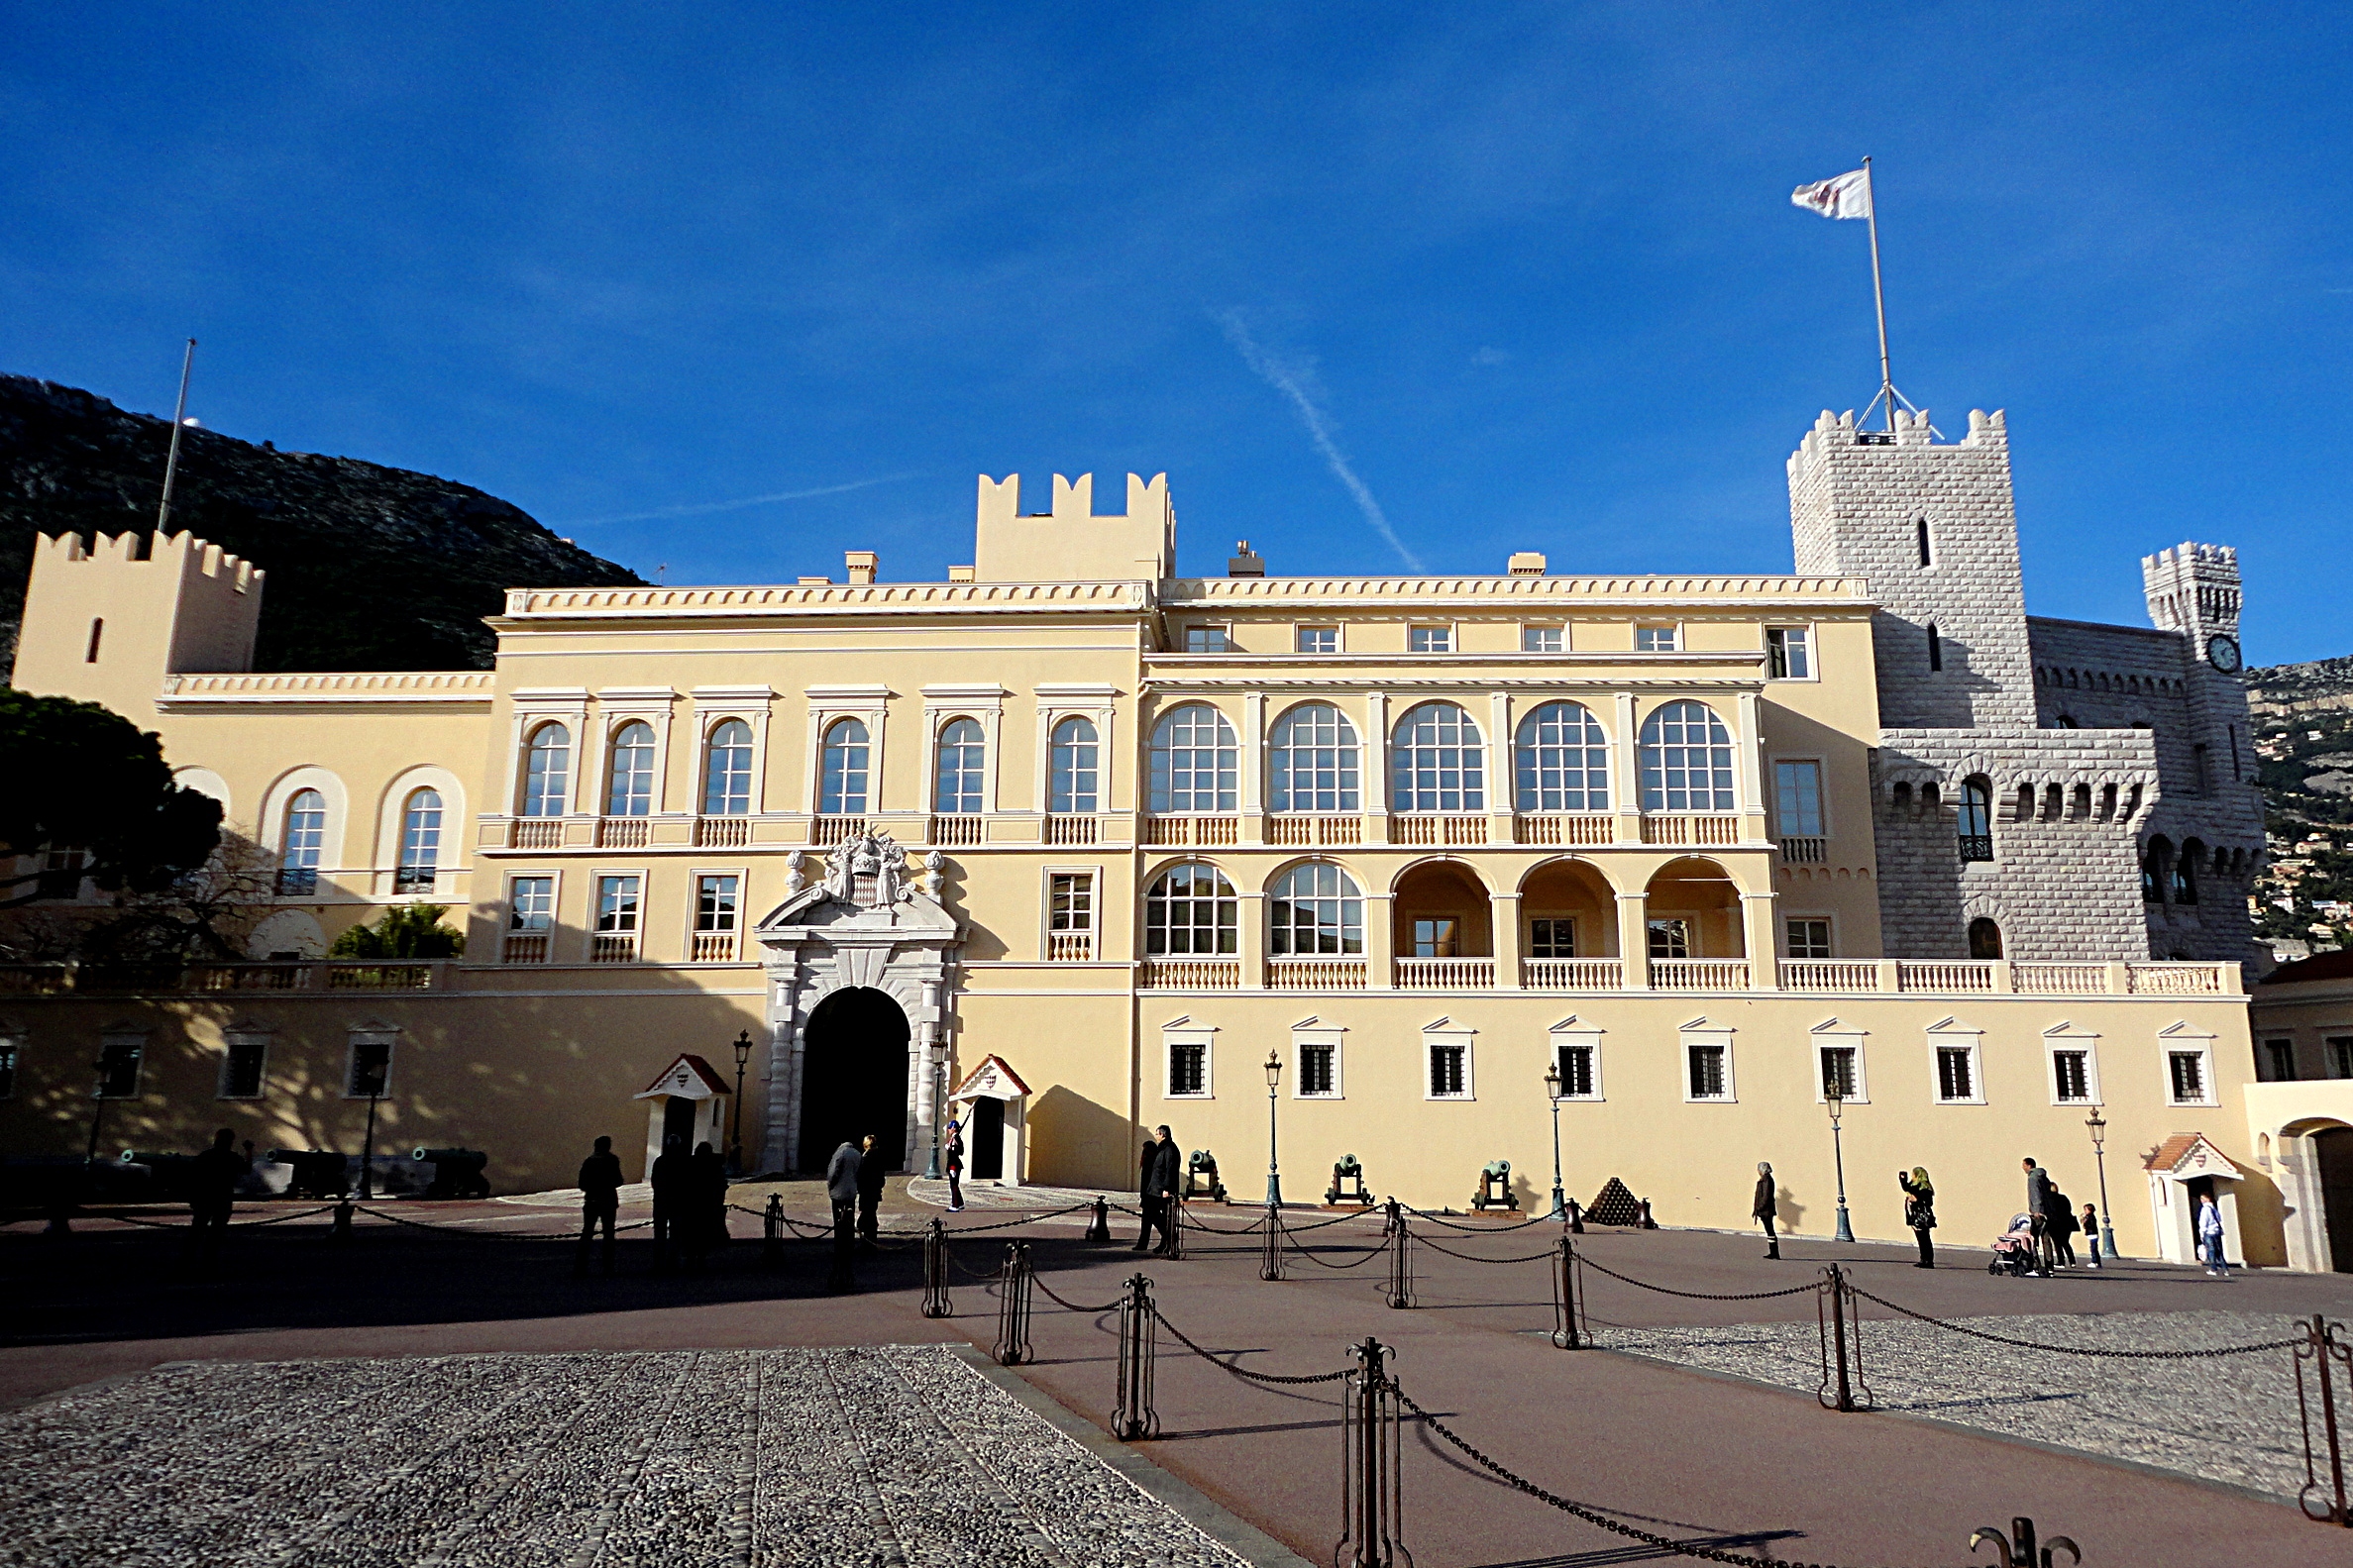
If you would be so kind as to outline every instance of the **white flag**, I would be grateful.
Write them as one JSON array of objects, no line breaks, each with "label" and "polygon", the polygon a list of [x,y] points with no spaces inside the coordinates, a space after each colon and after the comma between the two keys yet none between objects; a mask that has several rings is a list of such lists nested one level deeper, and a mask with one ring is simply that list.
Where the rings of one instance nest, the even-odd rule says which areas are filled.
[{"label": "white flag", "polygon": [[1869,170],[1856,170],[1827,180],[1801,185],[1793,191],[1791,199],[1793,204],[1832,219],[1870,219],[1872,215]]}]

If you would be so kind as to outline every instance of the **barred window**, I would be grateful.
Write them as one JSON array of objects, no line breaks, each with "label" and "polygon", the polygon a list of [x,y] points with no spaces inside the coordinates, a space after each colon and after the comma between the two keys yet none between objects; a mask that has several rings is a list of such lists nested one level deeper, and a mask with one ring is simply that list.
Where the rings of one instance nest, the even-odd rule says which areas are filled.
[{"label": "barred window", "polygon": [[750,726],[742,720],[729,719],[713,728],[706,746],[702,815],[746,815],[752,810],[753,738]]},{"label": "barred window", "polygon": [[1363,952],[1363,898],[1357,885],[1339,867],[1326,863],[1307,863],[1294,868],[1277,881],[1269,894],[1271,953],[1282,956],[1355,955]]},{"label": "barred window", "polygon": [[1238,952],[1238,900],[1231,885],[1216,867],[1195,864],[1172,867],[1154,882],[1146,897],[1146,956],[1229,955]]},{"label": "barred window", "polygon": [[1696,1100],[1729,1098],[1728,1078],[1726,1070],[1726,1047],[1719,1045],[1695,1045],[1686,1047],[1688,1098]]},{"label": "barred window", "polygon": [[1516,760],[1518,809],[1524,812],[1568,811],[1604,811],[1610,809],[1607,735],[1588,709],[1574,702],[1558,701],[1538,706],[1519,726]]},{"label": "barred window", "polygon": [[971,718],[957,718],[940,730],[935,755],[934,811],[945,814],[976,814],[984,810],[985,742],[981,725]]},{"label": "barred window", "polygon": [[2060,1102],[2086,1102],[2090,1099],[2088,1052],[2081,1050],[2062,1050],[2052,1052],[2055,1096]]},{"label": "barred window", "polygon": [[1466,1070],[1468,1047],[1458,1044],[1432,1044],[1429,1048],[1430,1080],[1430,1097],[1436,1098],[1468,1098]]},{"label": "barred window", "polygon": [[1268,756],[1269,778],[1269,808],[1276,811],[1353,812],[1361,809],[1358,739],[1351,723],[1337,707],[1326,703],[1304,703],[1285,712],[1273,727]]},{"label": "barred window", "polygon": [[1590,1045],[1558,1045],[1555,1053],[1560,1097],[1564,1098],[1590,1098],[1596,1097],[1596,1047]]},{"label": "barred window", "polygon": [[1665,704],[1652,713],[1642,725],[1639,755],[1644,811],[1727,811],[1735,809],[1732,752],[1730,734],[1717,714],[1703,702],[1684,700]]},{"label": "barred window", "polygon": [[1168,1081],[1167,1093],[1170,1097],[1203,1096],[1207,1094],[1207,1065],[1208,1045],[1197,1041],[1176,1041],[1169,1044]]},{"label": "barred window", "polygon": [[1093,723],[1082,717],[1070,717],[1057,724],[1051,735],[1048,799],[1048,812],[1085,814],[1098,811],[1099,772],[1098,734]]},{"label": "barred window", "polygon": [[522,814],[527,817],[563,816],[568,806],[571,752],[569,730],[561,723],[548,723],[534,730],[528,740]]},{"label": "barred window", "polygon": [[655,768],[655,737],[650,726],[641,721],[631,721],[620,728],[612,737],[605,816],[644,816],[653,810]]},{"label": "barred window", "polygon": [[860,816],[868,809],[870,739],[866,726],[856,718],[845,718],[835,721],[825,733],[820,765],[820,814]]},{"label": "barred window", "polygon": [[1328,1043],[1300,1045],[1297,1095],[1304,1097],[1331,1097],[1336,1095],[1336,1069],[1337,1047]]},{"label": "barred window", "polygon": [[1401,812],[1478,811],[1484,810],[1483,740],[1475,722],[1458,704],[1432,701],[1410,709],[1396,724],[1392,772],[1392,807]]},{"label": "barred window", "polygon": [[1939,1100],[1953,1102],[1966,1102],[1976,1099],[1974,1050],[1965,1046],[1938,1046],[1936,1053]]},{"label": "barred window", "polygon": [[1156,726],[1150,748],[1149,809],[1158,813],[1233,811],[1237,801],[1238,748],[1233,729],[1221,712],[1206,704],[1188,703],[1171,710]]}]

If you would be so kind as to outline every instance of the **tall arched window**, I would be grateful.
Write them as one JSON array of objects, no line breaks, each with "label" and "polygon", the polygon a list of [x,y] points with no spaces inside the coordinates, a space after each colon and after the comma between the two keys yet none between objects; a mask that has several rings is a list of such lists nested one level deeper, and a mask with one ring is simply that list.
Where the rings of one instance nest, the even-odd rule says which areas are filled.
[{"label": "tall arched window", "polygon": [[2171,874],[2172,853],[2170,841],[2160,835],[2149,840],[2144,852],[2141,865],[2141,883],[2143,899],[2154,904],[2164,901],[2166,886]]},{"label": "tall arched window", "polygon": [[1238,901],[1231,884],[1216,867],[1194,864],[1172,867],[1155,880],[1147,893],[1145,943],[1147,956],[1231,955],[1238,951]]},{"label": "tall arched window", "polygon": [[1446,702],[1431,702],[1407,710],[1395,728],[1391,780],[1392,809],[1403,812],[1478,811],[1484,810],[1483,740],[1474,720],[1459,706]]},{"label": "tall arched window", "polygon": [[738,719],[728,719],[711,730],[705,752],[702,815],[747,815],[752,809],[753,772],[753,732],[747,723]]},{"label": "tall arched window", "polygon": [[1609,810],[1607,734],[1586,708],[1574,702],[1556,701],[1544,704],[1529,714],[1519,726],[1516,763],[1518,810],[1525,812]]},{"label": "tall arched window", "polygon": [[443,801],[437,790],[422,787],[410,793],[404,807],[398,866],[395,875],[395,892],[431,891],[435,885],[442,825]]},{"label": "tall arched window", "polygon": [[326,821],[326,801],[317,789],[304,788],[296,791],[287,803],[280,844],[280,867],[277,878],[278,893],[288,895],[307,895],[315,890],[324,845]]},{"label": "tall arched window", "polygon": [[1639,752],[1643,810],[1670,812],[1728,811],[1736,808],[1731,739],[1721,719],[1705,703],[1682,699],[1657,708],[1642,725]]},{"label": "tall arched window", "polygon": [[1070,717],[1059,722],[1051,733],[1047,810],[1051,813],[1089,814],[1099,810],[1099,735],[1093,723],[1084,717]]},{"label": "tall arched window", "polygon": [[2177,904],[2193,905],[2198,902],[2197,879],[2200,861],[2205,852],[2201,841],[2191,839],[2185,842],[2173,864],[2170,890],[2171,901]]},{"label": "tall arched window", "polygon": [[1270,953],[1281,956],[1354,955],[1363,953],[1363,900],[1359,888],[1341,868],[1328,863],[1306,863],[1295,867],[1276,882],[1269,894]]},{"label": "tall arched window", "polygon": [[1207,704],[1193,703],[1179,706],[1163,717],[1155,728],[1150,749],[1149,809],[1156,813],[1233,811],[1237,803],[1238,749],[1233,730],[1222,713]]},{"label": "tall arched window", "polygon": [[1329,703],[1309,702],[1291,708],[1278,719],[1271,733],[1269,756],[1269,809],[1275,811],[1354,812],[1361,809],[1358,737],[1347,716]]},{"label": "tall arched window", "polygon": [[981,726],[972,718],[958,718],[949,722],[939,733],[935,754],[934,811],[943,814],[974,814],[984,811],[985,739]]},{"label": "tall arched window", "polygon": [[655,738],[650,725],[633,719],[612,735],[605,811],[606,816],[645,816],[653,810],[655,772]]},{"label": "tall arched window", "polygon": [[843,718],[834,722],[825,733],[821,756],[819,813],[827,815],[863,815],[868,808],[870,758],[870,738],[866,726],[856,718]]},{"label": "tall arched window", "polygon": [[571,748],[569,732],[562,723],[548,723],[531,732],[527,746],[522,814],[527,817],[553,817],[565,814],[569,804]]},{"label": "tall arched window", "polygon": [[1964,781],[1958,808],[1958,857],[1965,862],[1991,862],[1994,858],[1991,830],[1991,794],[1989,782],[1981,778],[1973,777]]}]

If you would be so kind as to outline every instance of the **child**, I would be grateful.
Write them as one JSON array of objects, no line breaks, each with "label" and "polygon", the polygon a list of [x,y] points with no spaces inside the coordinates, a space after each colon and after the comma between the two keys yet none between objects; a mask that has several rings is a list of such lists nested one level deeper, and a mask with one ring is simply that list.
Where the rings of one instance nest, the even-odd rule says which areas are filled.
[{"label": "child", "polygon": [[2101,1237],[2093,1204],[2087,1202],[2084,1204],[2080,1222],[2083,1232],[2086,1239],[2089,1265],[2095,1268],[2103,1267]]}]

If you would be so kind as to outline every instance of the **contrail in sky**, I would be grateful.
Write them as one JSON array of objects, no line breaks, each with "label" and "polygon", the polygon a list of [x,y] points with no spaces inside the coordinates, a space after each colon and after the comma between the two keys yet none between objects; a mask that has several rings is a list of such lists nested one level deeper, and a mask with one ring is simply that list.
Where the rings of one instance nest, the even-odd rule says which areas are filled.
[{"label": "contrail in sky", "polygon": [[1227,337],[1252,370],[1291,402],[1332,472],[1350,494],[1364,518],[1410,568],[1417,572],[1424,570],[1422,563],[1401,541],[1377,501],[1334,442],[1329,418],[1303,387],[1298,371],[1270,356],[1255,342],[1238,311],[1230,310],[1218,316]]},{"label": "contrail in sky", "polygon": [[763,504],[785,502],[843,493],[903,480],[916,475],[909,473],[900,473],[832,485],[783,492],[778,492],[713,502],[683,504],[630,514],[621,514],[548,525],[552,527],[583,527],[698,515],[740,509]]}]

